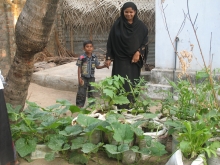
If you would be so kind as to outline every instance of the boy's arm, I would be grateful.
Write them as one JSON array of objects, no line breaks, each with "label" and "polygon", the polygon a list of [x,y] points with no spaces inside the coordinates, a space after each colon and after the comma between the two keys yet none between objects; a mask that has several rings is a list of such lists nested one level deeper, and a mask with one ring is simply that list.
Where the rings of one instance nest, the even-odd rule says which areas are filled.
[{"label": "boy's arm", "polygon": [[81,73],[81,66],[78,66],[78,83],[81,84],[82,84]]},{"label": "boy's arm", "polygon": [[96,57],[95,62],[96,69],[101,69],[106,67],[106,66],[105,62],[103,65],[100,65],[100,63]]},{"label": "boy's arm", "polygon": [[103,66],[98,65],[100,66],[96,66],[96,69],[101,69],[106,67],[106,65],[101,65]]}]

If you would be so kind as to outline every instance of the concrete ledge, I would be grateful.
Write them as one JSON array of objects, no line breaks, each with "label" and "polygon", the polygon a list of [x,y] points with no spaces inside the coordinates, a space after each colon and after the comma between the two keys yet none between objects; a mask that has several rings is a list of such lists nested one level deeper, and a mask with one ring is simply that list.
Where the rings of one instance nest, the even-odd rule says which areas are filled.
[{"label": "concrete ledge", "polygon": [[148,97],[152,98],[153,99],[165,99],[167,96],[167,92],[170,91],[171,93],[172,87],[168,85],[156,84],[145,84],[148,86],[147,91],[148,89],[147,93]]},{"label": "concrete ledge", "polygon": [[[32,78],[32,82],[42,86],[56,89],[61,90],[71,91],[76,92],[78,87],[78,73],[77,75],[78,67],[76,66],[76,62],[72,62],[67,64],[66,64],[48,69],[41,71],[40,71],[33,73]],[[108,70],[107,68],[101,69],[96,69],[95,74],[96,80],[97,82],[101,80],[111,76],[111,72],[112,68],[110,67]]]}]

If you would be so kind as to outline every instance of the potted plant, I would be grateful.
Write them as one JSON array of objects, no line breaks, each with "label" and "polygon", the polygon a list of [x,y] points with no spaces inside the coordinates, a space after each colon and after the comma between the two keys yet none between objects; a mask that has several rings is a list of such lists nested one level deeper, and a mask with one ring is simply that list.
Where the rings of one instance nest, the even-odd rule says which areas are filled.
[{"label": "potted plant", "polygon": [[[78,133],[83,129],[80,127],[70,127],[72,119],[71,115],[65,115],[69,111],[74,111],[72,106],[68,101],[64,100],[57,100],[57,104],[44,108],[41,107],[35,103],[27,101],[27,106],[24,111],[20,112],[19,106],[14,109],[11,105],[7,104],[8,113],[11,124],[12,137],[15,143],[16,150],[21,157],[26,159],[30,161],[30,155],[32,152],[32,159],[37,158],[42,158],[43,155],[47,160],[53,160],[58,153],[62,153],[60,156],[66,157],[70,148],[70,136]],[[76,106],[75,111],[80,111]]]}]

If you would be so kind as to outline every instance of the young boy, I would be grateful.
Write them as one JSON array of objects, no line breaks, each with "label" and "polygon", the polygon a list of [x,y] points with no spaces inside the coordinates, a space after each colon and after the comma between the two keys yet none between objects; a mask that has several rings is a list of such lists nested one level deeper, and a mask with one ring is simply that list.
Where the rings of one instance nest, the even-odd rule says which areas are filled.
[{"label": "young boy", "polygon": [[94,97],[92,92],[89,91],[93,90],[93,88],[90,84],[90,82],[95,82],[95,78],[94,76],[95,72],[95,68],[97,69],[101,69],[107,67],[104,65],[100,66],[100,63],[97,58],[95,54],[93,54],[94,47],[93,46],[93,42],[89,40],[84,42],[83,43],[83,48],[85,52],[84,54],[79,57],[76,64],[78,67],[78,84],[79,82],[78,90],[76,98],[76,105],[81,108],[82,107],[84,106],[86,99],[86,93],[88,88],[88,98]]}]

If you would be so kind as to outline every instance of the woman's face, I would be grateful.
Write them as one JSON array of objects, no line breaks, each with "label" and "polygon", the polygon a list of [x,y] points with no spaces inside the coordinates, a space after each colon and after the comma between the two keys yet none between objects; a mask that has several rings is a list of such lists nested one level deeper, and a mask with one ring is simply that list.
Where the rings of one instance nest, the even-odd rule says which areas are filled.
[{"label": "woman's face", "polygon": [[124,11],[124,14],[125,18],[129,21],[127,22],[133,21],[133,19],[136,13],[135,9],[134,11],[130,6],[128,9],[127,7]]}]

